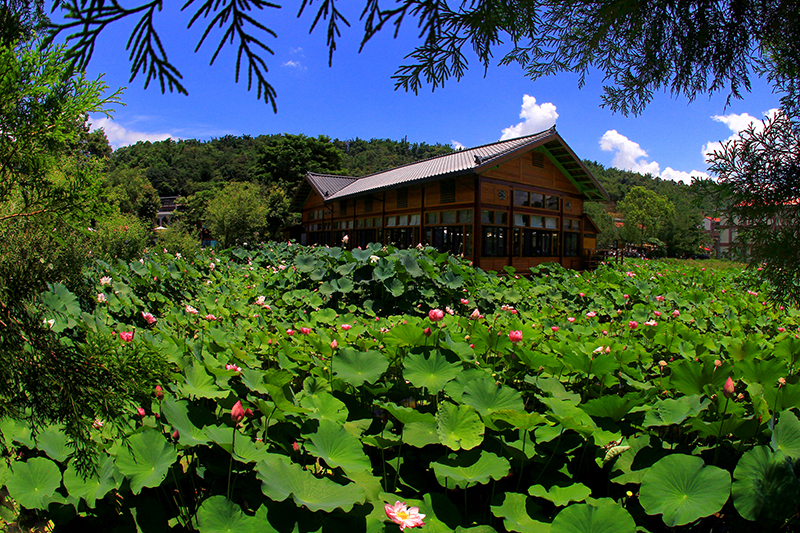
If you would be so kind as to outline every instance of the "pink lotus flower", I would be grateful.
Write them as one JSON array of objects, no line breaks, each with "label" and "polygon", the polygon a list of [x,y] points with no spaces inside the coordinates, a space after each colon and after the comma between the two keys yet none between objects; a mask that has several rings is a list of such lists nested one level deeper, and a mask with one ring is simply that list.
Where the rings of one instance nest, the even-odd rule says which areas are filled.
[{"label": "pink lotus flower", "polygon": [[293,441],[292,447],[293,451],[297,452],[298,451],[300,450],[300,446],[299,443],[295,441],[294,443]]},{"label": "pink lotus flower", "polygon": [[469,301],[467,299],[463,298],[460,299],[461,304],[466,305],[470,304],[469,303]]},{"label": "pink lotus flower", "polygon": [[218,319],[212,314],[208,314],[203,318],[207,319],[205,320],[214,321]]},{"label": "pink lotus flower", "polygon": [[580,297],[585,297],[585,293],[581,292],[579,294]]},{"label": "pink lotus flower", "polygon": [[400,526],[400,529],[419,527],[424,526],[423,518],[427,515],[419,513],[419,508],[415,507],[407,508],[405,503],[398,501],[397,500],[394,506],[385,504],[385,510],[387,517]]},{"label": "pink lotus flower", "polygon": [[295,332],[293,329],[287,329],[286,333],[287,333],[288,336],[292,336],[296,333]]},{"label": "pink lotus flower", "polygon": [[660,302],[663,302],[665,299],[665,297],[661,295],[657,296],[656,295],[656,300]]},{"label": "pink lotus flower", "polygon": [[557,332],[559,331],[559,327],[557,326],[552,326],[551,329],[553,332]]},{"label": "pink lotus flower", "polygon": [[638,322],[634,321],[629,321],[628,325],[630,329],[634,329],[638,328]]},{"label": "pink lotus flower", "polygon": [[198,314],[198,310],[195,308],[187,304],[185,307],[185,311],[190,314],[196,315]]},{"label": "pink lotus flower", "polygon": [[659,324],[654,320],[650,320],[643,323],[646,326],[656,326]]},{"label": "pink lotus flower", "polygon": [[254,416],[252,409],[248,408],[244,410],[244,413],[246,417],[251,418]]},{"label": "pink lotus flower", "polygon": [[349,324],[343,324],[342,323],[341,328],[346,331],[350,330],[352,326]]},{"label": "pink lotus flower", "polygon": [[777,330],[780,334],[781,333],[785,332],[785,328],[784,327],[781,327],[777,328]]},{"label": "pink lotus flower", "polygon": [[654,316],[659,317],[661,316],[661,312],[659,311],[654,311]]},{"label": "pink lotus flower", "polygon": [[731,399],[734,395],[735,389],[735,385],[732,379],[729,376],[723,387],[723,394],[726,398]]},{"label": "pink lotus flower", "polygon": [[134,332],[133,331],[127,332],[129,331],[124,331],[119,333],[120,339],[124,341],[125,342],[130,342],[132,341],[134,336]]},{"label": "pink lotus flower", "polygon": [[344,235],[341,240],[343,244],[347,244],[349,241],[349,235]]},{"label": "pink lotus flower", "polygon": [[235,424],[239,422],[245,417],[245,412],[241,403],[241,401],[237,401],[235,405],[231,408],[231,417]]},{"label": "pink lotus flower", "polygon": [[568,317],[567,320],[568,322],[573,323],[574,323],[576,319],[573,317]]},{"label": "pink lotus flower", "polygon": [[591,311],[586,314],[587,319],[588,318],[593,318],[597,316],[597,314],[595,311]]},{"label": "pink lotus flower", "polygon": [[331,348],[335,350],[338,346],[338,344],[336,340],[335,339],[330,343]]},{"label": "pink lotus flower", "polygon": [[305,327],[301,327],[300,330],[301,333],[305,335],[309,335],[311,332],[311,328]]},{"label": "pink lotus flower", "polygon": [[469,318],[472,320],[478,320],[483,317],[477,308],[470,314]]},{"label": "pink lotus flower", "polygon": [[523,336],[522,332],[518,330],[513,330],[515,331],[511,331],[508,335],[509,339],[512,343],[517,343],[521,341],[522,341]]},{"label": "pink lotus flower", "polygon": [[137,409],[137,413],[139,417],[143,418],[146,416],[146,412],[142,407],[138,407]]},{"label": "pink lotus flower", "polygon": [[424,335],[427,337],[429,337],[432,333],[432,331],[430,327],[426,327],[423,331]]},{"label": "pink lotus flower", "polygon": [[230,370],[234,371],[238,373],[241,373],[242,368],[235,364],[226,364],[226,370]]},{"label": "pink lotus flower", "polygon": [[629,299],[629,295],[627,294],[625,294],[623,295],[624,299]]},{"label": "pink lotus flower", "polygon": [[108,302],[104,293],[98,293],[97,296],[97,302],[99,303],[103,303]]},{"label": "pink lotus flower", "polygon": [[676,318],[681,315],[680,314],[679,310],[674,310],[671,317]]},{"label": "pink lotus flower", "polygon": [[156,322],[157,320],[150,312],[146,312],[142,311],[142,316],[144,319],[148,324],[152,324]]},{"label": "pink lotus flower", "polygon": [[444,311],[443,311],[439,309],[433,309],[429,311],[429,319],[433,322],[438,322],[442,320],[443,320],[444,315]]},{"label": "pink lotus flower", "polygon": [[164,396],[163,390],[161,386],[160,385],[156,385],[155,390],[155,396],[158,401],[162,400]]}]

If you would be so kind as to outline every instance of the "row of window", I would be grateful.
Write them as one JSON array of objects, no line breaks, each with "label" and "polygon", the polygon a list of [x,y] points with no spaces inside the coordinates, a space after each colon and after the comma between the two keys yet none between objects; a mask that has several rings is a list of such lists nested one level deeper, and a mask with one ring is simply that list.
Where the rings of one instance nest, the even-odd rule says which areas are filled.
[{"label": "row of window", "polygon": [[[512,229],[496,226],[487,226],[482,228],[480,238],[484,257],[507,257],[511,245],[511,254],[515,257],[558,257],[562,245],[564,257],[577,257],[580,253],[580,234],[576,232],[563,232],[518,228]],[[420,227],[400,227],[381,229],[369,228],[349,233],[350,245],[364,247],[373,242],[382,242],[402,248],[409,248],[423,242],[431,245],[440,251],[458,255],[473,256],[473,239],[471,226],[457,225],[453,226],[425,227],[424,238],[420,240]],[[308,234],[308,244],[338,244],[347,232],[341,231],[332,232],[313,232]]]},{"label": "row of window", "polygon": [[[472,210],[461,210],[457,211],[430,212],[425,214],[425,226],[453,225],[458,224],[472,224],[473,220]],[[382,217],[367,217],[357,219],[354,224],[354,220],[344,220],[324,223],[308,224],[308,231],[318,231],[332,229],[342,229],[382,227]],[[558,230],[558,218],[514,213],[514,227],[550,229]],[[386,227],[420,226],[421,215],[417,213],[405,215],[394,215],[386,217]],[[508,212],[502,211],[482,210],[481,215],[481,223],[485,225],[508,226]],[[579,219],[564,218],[562,229],[566,231],[581,231],[581,224]]]},{"label": "row of window", "polygon": [[520,190],[514,190],[514,205],[518,206],[544,209],[556,211],[560,211],[560,197],[552,195],[548,195]]}]

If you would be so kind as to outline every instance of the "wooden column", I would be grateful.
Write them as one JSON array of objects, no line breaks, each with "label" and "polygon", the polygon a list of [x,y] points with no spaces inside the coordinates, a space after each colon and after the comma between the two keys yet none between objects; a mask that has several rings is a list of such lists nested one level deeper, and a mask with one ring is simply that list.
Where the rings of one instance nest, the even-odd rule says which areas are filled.
[{"label": "wooden column", "polygon": [[473,220],[473,266],[477,268],[481,267],[482,247],[481,209],[481,194],[482,182],[481,175],[477,175],[475,179],[476,184],[475,191],[475,196]]}]

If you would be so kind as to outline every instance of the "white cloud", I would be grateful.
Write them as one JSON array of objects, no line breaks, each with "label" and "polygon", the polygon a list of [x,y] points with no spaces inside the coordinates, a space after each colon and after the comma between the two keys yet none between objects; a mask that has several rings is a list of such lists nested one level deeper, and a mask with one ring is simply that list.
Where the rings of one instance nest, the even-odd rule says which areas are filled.
[{"label": "white cloud", "polygon": [[608,130],[602,137],[599,143],[602,150],[616,152],[612,161],[612,166],[616,168],[646,174],[650,174],[654,176],[675,181],[681,181],[689,185],[693,178],[709,178],[707,173],[695,170],[690,172],[680,171],[668,167],[662,172],[658,163],[654,161],[649,162],[645,159],[648,157],[647,153],[640,145],[614,130]]},{"label": "white cloud", "polygon": [[463,150],[466,148],[463,144],[455,140],[451,140],[451,146],[454,150],[458,151]]},{"label": "white cloud", "polygon": [[511,126],[502,130],[502,136],[500,140],[510,139],[540,132],[552,127],[555,123],[558,116],[555,105],[548,102],[537,105],[535,97],[526,94],[523,97],[523,102],[520,115],[523,121],[514,126]]},{"label": "white cloud", "polygon": [[103,129],[107,138],[114,149],[134,144],[140,141],[148,141],[153,142],[165,140],[169,138],[178,139],[175,135],[167,133],[147,133],[129,130],[106,117],[96,118],[90,118],[90,129],[93,131],[97,129]]},{"label": "white cloud", "polygon": [[300,61],[288,60],[282,64],[283,67],[287,67],[302,71],[307,69],[302,64]]},{"label": "white cloud", "polygon": [[[715,121],[725,124],[730,129],[732,133],[728,138],[723,141],[710,141],[702,146],[702,154],[704,158],[715,151],[722,151],[723,144],[736,138],[740,132],[746,129],[753,123],[757,132],[764,128],[762,120],[745,113],[740,114],[717,115],[710,117]],[[764,113],[765,117],[773,117],[779,110],[774,108]]]}]

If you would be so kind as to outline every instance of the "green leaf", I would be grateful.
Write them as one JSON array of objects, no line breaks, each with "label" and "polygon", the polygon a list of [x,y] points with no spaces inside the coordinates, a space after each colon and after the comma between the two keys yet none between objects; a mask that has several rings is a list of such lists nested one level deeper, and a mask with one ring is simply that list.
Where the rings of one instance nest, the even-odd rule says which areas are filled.
[{"label": "green leaf", "polygon": [[416,387],[425,388],[431,393],[437,393],[443,390],[444,386],[458,375],[461,370],[461,365],[458,363],[449,363],[444,356],[439,351],[435,350],[427,354],[421,353],[410,354],[405,358],[404,365],[404,377]]},{"label": "green leaf", "polygon": [[336,357],[334,367],[334,374],[342,379],[347,383],[356,387],[361,386],[364,382],[375,383],[383,374],[387,370],[389,363],[385,356],[380,352],[373,350],[364,352],[347,347],[340,350]]},{"label": "green leaf", "polygon": [[179,441],[182,445],[191,446],[198,444],[207,444],[209,440],[202,428],[195,422],[193,422],[190,415],[193,414],[201,420],[205,418],[209,422],[214,422],[213,418],[209,421],[203,414],[208,415],[211,413],[205,412],[198,413],[199,409],[194,407],[186,400],[176,400],[170,396],[165,396],[161,404],[161,414],[166,417],[166,421],[175,429],[179,431]]},{"label": "green leaf", "polygon": [[402,255],[401,260],[402,265],[411,276],[416,278],[421,276],[425,273],[421,269],[416,259],[407,253]]},{"label": "green leaf", "polygon": [[117,488],[121,485],[122,477],[115,469],[113,458],[105,455],[99,462],[98,468],[96,473],[85,478],[77,470],[73,462],[69,464],[63,476],[64,485],[70,497],[83,499],[90,508],[94,508],[97,500],[102,498],[110,491]]},{"label": "green leaf", "polygon": [[489,417],[497,411],[505,410],[521,412],[524,412],[524,406],[521,395],[515,390],[507,386],[499,385],[487,376],[483,376],[482,379],[473,380],[466,384],[462,398],[462,402],[475,408],[482,416]]},{"label": "green leaf", "polygon": [[741,516],[748,520],[780,520],[792,514],[800,497],[800,483],[794,473],[791,461],[780,451],[774,452],[766,446],[758,446],[743,454],[734,471],[734,481],[732,486],[733,504]]},{"label": "green leaf", "polygon": [[323,392],[306,396],[300,400],[301,407],[309,410],[307,417],[318,420],[328,420],[342,424],[347,420],[348,415],[348,411],[344,403],[327,392]]},{"label": "green leaf", "polygon": [[780,413],[780,418],[773,431],[771,443],[773,450],[782,452],[788,457],[796,461],[800,458],[800,422],[792,411],[787,410]]},{"label": "green leaf", "polygon": [[39,433],[36,437],[36,444],[38,448],[46,453],[49,457],[57,462],[65,463],[73,451],[67,444],[67,440],[66,436],[62,430],[52,426]]},{"label": "green leaf", "polygon": [[256,516],[249,516],[244,514],[239,506],[222,495],[216,495],[204,500],[197,511],[197,528],[200,533],[272,533],[276,531],[266,519],[266,507],[262,506]]},{"label": "green leaf", "polygon": [[315,433],[303,435],[308,439],[305,446],[308,452],[317,457],[323,459],[330,467],[340,467],[346,472],[351,473],[365,471],[371,469],[371,462],[364,452],[363,447],[359,439],[352,435],[342,426],[329,420],[322,420]]},{"label": "green leaf", "polygon": [[10,496],[22,506],[29,509],[46,509],[57,490],[61,485],[62,475],[57,465],[49,459],[42,457],[35,457],[23,462],[19,461],[13,463],[13,473],[9,474],[6,480],[6,487]]},{"label": "green leaf", "polygon": [[727,501],[730,495],[731,478],[728,472],[718,467],[705,465],[701,457],[678,454],[674,454],[663,458],[657,462],[644,474],[640,490],[640,504],[649,515],[662,514],[663,522],[669,527],[687,524],[701,518],[712,515],[720,510]]},{"label": "green leaf", "polygon": [[507,459],[498,456],[493,453],[479,450],[457,454],[451,454],[446,458],[431,463],[438,482],[447,489],[458,488],[466,488],[475,484],[487,484],[493,479],[497,481],[506,476],[510,470],[510,465]]},{"label": "green leaf", "polygon": [[220,398],[228,396],[229,391],[223,391],[219,389],[214,380],[206,371],[204,365],[195,362],[185,370],[184,379],[184,383],[178,385],[178,388],[183,395],[189,397],[207,398],[211,399]]},{"label": "green leaf", "polygon": [[115,463],[118,471],[130,479],[131,491],[135,494],[139,494],[143,488],[158,486],[165,478],[170,467],[177,459],[177,454],[173,446],[169,444],[160,432],[150,429],[133,435],[127,441],[127,447],[121,447],[116,457]]},{"label": "green leaf", "polygon": [[294,263],[298,271],[304,273],[309,273],[315,270],[321,266],[321,262],[317,260],[317,259],[310,255],[298,255],[295,259]]},{"label": "green leaf", "polygon": [[552,486],[548,491],[543,485],[534,485],[528,489],[529,496],[540,497],[549,501],[558,507],[566,506],[571,502],[582,502],[591,495],[591,489],[581,483],[574,483],[565,487],[557,486]]},{"label": "green leaf", "polygon": [[679,424],[690,417],[695,416],[704,410],[711,402],[708,398],[704,398],[698,395],[692,396],[685,396],[675,399],[670,399],[658,400],[652,408],[646,413],[643,424],[645,427],[662,426],[668,426],[674,424]]},{"label": "green leaf", "polygon": [[633,533],[637,531],[636,525],[629,512],[612,500],[603,498],[591,503],[576,504],[565,508],[554,518],[549,533]]},{"label": "green leaf", "polygon": [[550,524],[545,523],[532,519],[529,507],[538,510],[532,500],[523,494],[515,493],[505,493],[501,496],[502,505],[491,505],[492,512],[495,516],[504,520],[503,524],[506,530],[521,533],[548,533],[550,530]]},{"label": "green leaf", "polygon": [[365,492],[355,484],[340,485],[326,478],[318,478],[299,465],[289,462],[288,458],[282,456],[272,455],[268,460],[257,464],[258,477],[262,482],[262,492],[269,498],[275,501],[283,501],[291,495],[295,504],[307,507],[310,511],[319,511],[332,512],[339,507],[347,513],[356,505],[365,502]]},{"label": "green leaf", "polygon": [[440,442],[438,433],[437,424],[434,422],[413,422],[403,425],[402,441],[407,444],[414,447],[421,448],[430,444],[436,444]]},{"label": "green leaf", "polygon": [[471,407],[467,405],[456,405],[449,402],[440,402],[436,417],[438,425],[437,429],[440,442],[451,449],[456,450],[462,449],[469,450],[481,444],[485,428],[478,413]]}]

